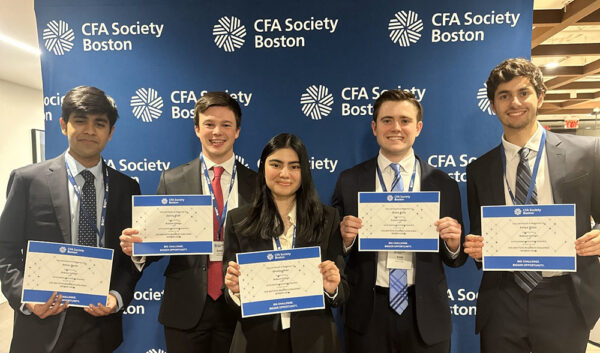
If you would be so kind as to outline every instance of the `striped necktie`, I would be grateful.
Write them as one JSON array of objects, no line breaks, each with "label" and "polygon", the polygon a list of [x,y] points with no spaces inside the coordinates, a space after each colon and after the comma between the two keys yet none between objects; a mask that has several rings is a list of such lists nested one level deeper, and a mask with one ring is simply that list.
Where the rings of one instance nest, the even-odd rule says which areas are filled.
[{"label": "striped necktie", "polygon": [[[528,162],[530,149],[524,147],[519,150],[520,161],[517,167],[515,189],[515,204],[521,205],[525,204],[529,187],[531,183],[531,174]],[[541,272],[537,271],[514,271],[514,279],[518,286],[527,293],[531,292],[543,278]],[[529,204],[537,204],[537,194],[534,187]]]},{"label": "striped necktie", "polygon": [[[389,293],[390,307],[400,315],[406,308],[408,304],[407,289],[407,269],[390,269],[389,274]],[[393,170],[395,174],[392,184],[391,191],[404,191],[404,185],[400,170],[399,164],[391,163],[390,166]]]}]

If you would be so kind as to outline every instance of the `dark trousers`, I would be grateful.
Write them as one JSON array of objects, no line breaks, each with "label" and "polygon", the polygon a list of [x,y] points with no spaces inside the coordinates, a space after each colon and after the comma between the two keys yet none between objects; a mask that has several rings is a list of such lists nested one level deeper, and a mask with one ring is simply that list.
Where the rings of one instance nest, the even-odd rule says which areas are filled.
[{"label": "dark trousers", "polygon": [[444,341],[440,343],[432,345],[425,344],[421,338],[417,328],[415,304],[414,287],[410,286],[408,292],[408,306],[401,315],[397,314],[389,305],[389,289],[386,288],[376,287],[373,317],[369,326],[364,334],[359,333],[348,328],[346,331],[346,351],[349,353],[366,353],[375,352],[382,353],[386,352],[393,353],[450,353],[450,341]]},{"label": "dark trousers", "polygon": [[[81,308],[69,308],[66,313],[65,320],[55,347],[52,351],[54,353],[78,353],[82,352],[91,353],[109,353],[103,349],[101,330],[98,324],[98,319],[88,314]],[[36,339],[33,335],[31,339]]]},{"label": "dark trousers", "polygon": [[582,316],[575,302],[574,288],[569,276],[545,278],[528,295],[515,284],[513,274],[507,272],[503,277],[497,300],[493,313],[481,332],[481,353],[585,353],[589,336],[589,331],[586,327]]},{"label": "dark trousers", "polygon": [[238,315],[225,301],[224,296],[215,301],[211,297],[207,296],[202,315],[196,326],[188,330],[183,330],[164,326],[167,352],[184,353],[201,353],[205,352],[216,353],[227,353],[229,350]]}]

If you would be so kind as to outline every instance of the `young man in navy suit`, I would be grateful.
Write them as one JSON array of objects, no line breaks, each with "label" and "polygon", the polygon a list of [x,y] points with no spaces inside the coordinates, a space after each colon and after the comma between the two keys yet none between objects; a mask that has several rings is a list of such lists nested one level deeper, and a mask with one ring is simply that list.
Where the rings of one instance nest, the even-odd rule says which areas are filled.
[{"label": "young man in navy suit", "polygon": [[[118,114],[114,100],[96,87],[79,86],[69,91],[64,98],[62,105],[61,129],[68,139],[69,147],[66,152],[53,159],[14,170],[11,174],[7,190],[7,200],[0,219],[0,277],[3,293],[14,310],[15,319],[10,353],[23,352],[112,352],[122,341],[122,309],[130,302],[139,275],[126,256],[120,251],[119,240],[120,230],[131,225],[131,196],[141,193],[136,181],[107,166],[101,158],[101,153],[113,134]],[[68,302],[55,292],[44,304],[22,304],[21,299],[27,244],[29,240],[96,246],[114,249],[110,290],[106,304],[91,305],[85,308],[70,308]],[[86,196],[94,195],[96,202],[91,201],[87,212],[82,212],[81,196],[84,192]]]},{"label": "young man in navy suit", "polygon": [[[222,294],[223,281],[222,262],[222,253],[218,255],[195,255],[171,256],[165,274],[166,279],[164,294],[159,314],[159,320],[164,326],[167,351],[182,353],[202,352],[225,353],[229,350],[238,315],[226,302]],[[222,193],[222,199],[227,205],[227,211],[250,203],[256,187],[256,173],[236,160],[233,149],[240,132],[242,112],[238,103],[226,92],[208,92],[196,102],[194,113],[195,131],[202,145],[202,152],[200,156],[185,164],[163,172],[156,194],[211,194],[210,184],[215,181],[215,170],[221,169],[220,182]],[[123,251],[130,256],[132,242],[141,240],[136,229],[125,229],[121,238]],[[157,261],[157,257],[144,258],[132,257],[140,270],[150,262]],[[214,239],[223,242],[223,227]],[[224,221],[226,214],[222,214],[220,219]]]},{"label": "young man in navy suit", "polygon": [[[399,90],[383,92],[375,102],[372,125],[372,131],[380,147],[379,155],[342,172],[338,179],[333,197],[333,206],[337,207],[343,219],[339,225],[348,257],[346,271],[350,288],[349,300],[345,306],[346,348],[349,353],[370,352],[413,352],[446,353],[450,351],[451,319],[447,294],[447,284],[442,263],[455,267],[462,265],[467,259],[461,247],[462,227],[461,201],[457,183],[445,173],[429,166],[414,153],[412,147],[423,126],[423,109],[412,93]],[[400,253],[402,266],[398,266],[387,259],[393,255],[386,252],[359,252],[356,240],[360,233],[363,220],[357,217],[358,211],[357,192],[391,191],[396,169],[400,172],[403,191],[440,191],[440,218],[435,224],[440,236],[439,253]],[[390,304],[390,271],[398,268],[406,270],[408,290],[408,303],[404,310],[395,310]]]},{"label": "young man in navy suit", "polygon": [[[542,271],[535,274],[530,273],[527,282],[523,281],[522,273],[514,272],[487,271],[483,273],[477,304],[476,332],[480,334],[482,352],[522,353],[535,352],[585,353],[590,330],[600,317],[600,202],[600,143],[598,138],[553,133],[544,129],[537,121],[537,111],[542,105],[546,89],[540,69],[526,59],[507,59],[492,70],[487,81],[487,94],[493,109],[503,127],[502,143],[467,166],[467,189],[471,230],[464,243],[465,251],[481,266],[482,250],[485,240],[481,235],[480,207],[488,205],[537,204],[576,204],[576,239],[572,239],[577,255],[577,272]],[[528,177],[523,177],[519,170],[528,169]],[[597,223],[591,230],[590,217]],[[531,195],[523,201],[519,195]]]}]

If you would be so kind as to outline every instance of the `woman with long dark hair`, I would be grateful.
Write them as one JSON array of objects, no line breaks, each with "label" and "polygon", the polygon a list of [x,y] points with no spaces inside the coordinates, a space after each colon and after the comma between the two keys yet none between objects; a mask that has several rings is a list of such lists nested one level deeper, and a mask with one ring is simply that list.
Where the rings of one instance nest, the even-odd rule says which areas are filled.
[{"label": "woman with long dark hair", "polygon": [[348,285],[343,274],[343,250],[339,227],[339,217],[335,209],[321,204],[312,180],[306,148],[300,139],[295,135],[284,133],[272,138],[262,150],[258,175],[259,185],[253,205],[233,210],[228,213],[226,223],[224,264],[228,264],[225,277],[226,298],[234,305],[239,307],[240,290],[239,285],[240,267],[235,261],[237,253],[298,247],[320,246],[322,261],[319,266],[323,281],[323,289],[325,293],[326,309],[269,315],[241,319],[241,330],[237,330],[233,338],[232,352],[341,352],[341,347],[332,315],[328,307],[341,305],[348,295]]}]

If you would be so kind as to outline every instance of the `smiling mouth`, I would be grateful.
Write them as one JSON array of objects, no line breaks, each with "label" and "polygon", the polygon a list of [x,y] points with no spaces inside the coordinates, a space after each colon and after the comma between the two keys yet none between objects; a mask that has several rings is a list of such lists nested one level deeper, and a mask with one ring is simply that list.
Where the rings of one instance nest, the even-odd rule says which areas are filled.
[{"label": "smiling mouth", "polygon": [[519,111],[515,112],[507,112],[507,115],[511,117],[518,117],[523,115],[527,112],[525,111]]},{"label": "smiling mouth", "polygon": [[210,140],[209,140],[212,145],[217,146],[223,145],[225,142],[225,140],[221,140],[214,139]]},{"label": "smiling mouth", "polygon": [[387,137],[388,140],[399,141],[403,141],[404,139],[404,137],[398,136],[391,136]]}]

